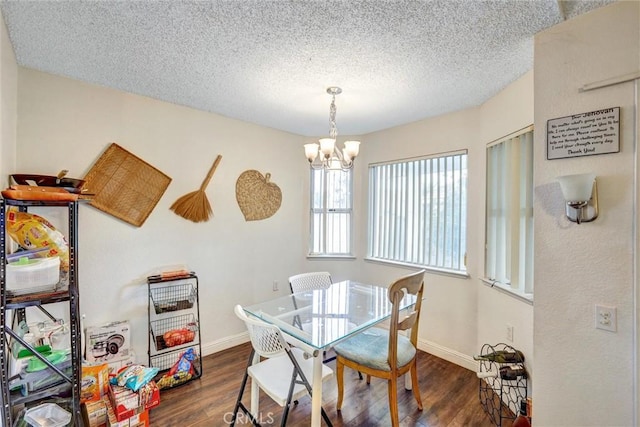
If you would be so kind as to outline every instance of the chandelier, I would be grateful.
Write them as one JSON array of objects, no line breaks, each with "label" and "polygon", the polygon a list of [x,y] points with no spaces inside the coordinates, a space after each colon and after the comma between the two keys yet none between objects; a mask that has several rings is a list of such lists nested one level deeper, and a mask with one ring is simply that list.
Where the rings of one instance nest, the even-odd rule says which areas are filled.
[{"label": "chandelier", "polygon": [[342,93],[342,89],[338,87],[330,87],[325,91],[333,97],[330,106],[330,127],[329,138],[325,138],[319,139],[319,143],[304,144],[305,153],[311,168],[316,169],[346,170],[352,167],[355,159],[359,152],[360,141],[345,141],[343,150],[336,148],[336,140],[338,133],[336,125],[336,113],[335,96]]}]

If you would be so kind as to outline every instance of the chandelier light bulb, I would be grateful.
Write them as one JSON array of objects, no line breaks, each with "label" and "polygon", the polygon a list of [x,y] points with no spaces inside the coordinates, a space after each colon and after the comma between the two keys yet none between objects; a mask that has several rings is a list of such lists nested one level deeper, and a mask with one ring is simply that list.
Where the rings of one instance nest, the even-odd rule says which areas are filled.
[{"label": "chandelier light bulb", "polygon": [[355,159],[355,158],[359,153],[359,149],[360,141],[345,141],[344,144],[344,151],[348,154],[350,159]]},{"label": "chandelier light bulb", "polygon": [[329,138],[323,138],[319,140],[320,146],[320,150],[326,159],[330,158],[335,149],[335,139]]},{"label": "chandelier light bulb", "polygon": [[310,163],[311,163],[315,160],[318,155],[319,145],[316,143],[310,143],[304,145],[305,150],[305,154]]}]

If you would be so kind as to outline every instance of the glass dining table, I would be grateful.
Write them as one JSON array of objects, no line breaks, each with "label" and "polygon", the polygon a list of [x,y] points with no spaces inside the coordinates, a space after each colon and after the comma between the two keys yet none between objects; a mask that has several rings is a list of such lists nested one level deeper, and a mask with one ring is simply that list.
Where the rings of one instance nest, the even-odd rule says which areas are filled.
[{"label": "glass dining table", "polygon": [[[392,306],[387,294],[388,287],[365,284],[348,280],[334,283],[329,288],[304,291],[244,307],[247,313],[279,327],[283,332],[290,343],[302,349],[314,357],[311,427],[321,426],[322,383],[321,378],[323,352],[342,340],[361,332],[389,318],[391,313]],[[416,296],[407,294],[401,303],[401,309],[411,308],[416,302]],[[254,403],[255,391],[252,395],[252,408]]]}]

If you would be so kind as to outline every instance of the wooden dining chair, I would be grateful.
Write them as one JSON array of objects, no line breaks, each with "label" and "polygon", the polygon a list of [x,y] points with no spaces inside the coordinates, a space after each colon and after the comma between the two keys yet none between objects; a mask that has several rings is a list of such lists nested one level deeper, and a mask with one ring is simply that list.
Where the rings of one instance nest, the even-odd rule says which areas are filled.
[{"label": "wooden dining chair", "polygon": [[[248,417],[254,426],[259,426],[259,419],[241,402],[249,376],[271,399],[284,408],[280,425],[285,427],[291,404],[306,395],[312,396],[313,372],[313,359],[306,357],[302,349],[290,347],[286,341],[280,328],[256,318],[247,316],[244,310],[240,305],[236,305],[234,310],[236,315],[246,323],[252,345],[252,349],[238,395],[230,425],[234,426],[237,420],[237,416],[240,409]],[[323,364],[321,377],[324,382],[333,376],[332,369]],[[333,426],[325,411],[321,408],[321,414],[327,425]],[[254,363],[256,354],[260,360]]]},{"label": "wooden dining chair", "polygon": [[[419,388],[416,364],[418,329],[424,282],[424,270],[421,271],[405,276],[397,280],[389,287],[388,296],[392,304],[392,309],[389,329],[371,328],[362,332],[335,345],[333,350],[337,353],[336,370],[338,388],[337,411],[341,410],[344,390],[343,379],[345,366],[367,375],[367,385],[371,376],[386,379],[388,383],[389,406],[392,426],[398,427],[397,385],[399,377],[410,371],[413,392],[419,411],[423,409]],[[407,312],[403,309],[401,317],[400,303],[406,293],[416,295],[416,304]],[[408,330],[408,336],[399,332]]]}]

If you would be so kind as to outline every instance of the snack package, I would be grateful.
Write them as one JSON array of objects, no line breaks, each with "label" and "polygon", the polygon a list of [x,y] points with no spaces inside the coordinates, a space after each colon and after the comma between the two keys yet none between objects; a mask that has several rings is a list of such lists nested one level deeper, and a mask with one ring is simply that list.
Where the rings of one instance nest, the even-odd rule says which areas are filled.
[{"label": "snack package", "polygon": [[108,394],[109,381],[108,374],[109,370],[107,364],[93,365],[88,365],[82,364],[82,370],[81,391],[80,402],[83,403],[89,401],[99,401]]},{"label": "snack package", "polygon": [[163,334],[163,338],[167,347],[171,347],[184,344],[185,343],[193,341],[195,337],[195,332],[186,328],[177,329],[171,330]]},{"label": "snack package", "polygon": [[126,387],[135,392],[136,392],[143,386],[153,379],[158,372],[160,368],[148,367],[134,364],[123,368],[110,380],[111,384],[122,386]]},{"label": "snack package", "polygon": [[6,214],[7,231],[11,238],[23,248],[29,250],[44,248],[49,248],[45,256],[49,257],[58,256],[60,259],[60,269],[65,272],[69,271],[69,249],[64,235],[58,231],[55,227],[44,218],[32,213],[26,212],[22,212],[12,207]]},{"label": "snack package", "polygon": [[165,374],[163,376],[157,383],[158,388],[161,389],[169,388],[183,383],[191,379],[195,374],[193,363],[197,356],[197,355],[192,347],[181,354],[179,358],[169,371]]}]

